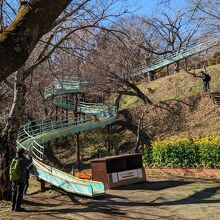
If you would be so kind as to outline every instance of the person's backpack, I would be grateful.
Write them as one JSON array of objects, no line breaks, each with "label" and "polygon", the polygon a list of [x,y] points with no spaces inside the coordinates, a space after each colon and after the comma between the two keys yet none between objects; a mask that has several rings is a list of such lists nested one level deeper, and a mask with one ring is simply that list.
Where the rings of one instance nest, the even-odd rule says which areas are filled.
[{"label": "person's backpack", "polygon": [[210,75],[206,74],[205,77],[205,79],[208,83],[211,79]]},{"label": "person's backpack", "polygon": [[11,163],[10,166],[9,172],[9,176],[11,181],[17,181],[21,178],[20,167],[20,163],[22,159],[23,158],[14,158]]}]

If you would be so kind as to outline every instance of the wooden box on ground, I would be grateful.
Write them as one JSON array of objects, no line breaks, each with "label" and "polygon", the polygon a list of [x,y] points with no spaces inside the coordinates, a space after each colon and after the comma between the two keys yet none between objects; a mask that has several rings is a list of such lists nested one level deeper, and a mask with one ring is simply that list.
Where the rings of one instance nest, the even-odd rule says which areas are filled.
[{"label": "wooden box on ground", "polygon": [[92,179],[95,181],[100,181],[104,183],[106,189],[107,188],[112,188],[116,187],[130,184],[144,181],[146,180],[145,171],[143,167],[142,159],[142,155],[140,154],[125,154],[127,155],[114,156],[96,159],[91,161]]}]

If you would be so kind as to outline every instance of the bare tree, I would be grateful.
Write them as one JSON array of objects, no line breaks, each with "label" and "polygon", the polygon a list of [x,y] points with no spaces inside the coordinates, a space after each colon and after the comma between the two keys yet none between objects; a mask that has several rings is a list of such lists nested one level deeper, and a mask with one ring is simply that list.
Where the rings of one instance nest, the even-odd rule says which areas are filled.
[{"label": "bare tree", "polygon": [[[195,20],[193,18],[193,13],[189,12],[185,12],[177,11],[174,16],[164,12],[163,11],[161,17],[147,18],[143,18],[143,22],[147,24],[151,29],[146,36],[145,32],[141,35],[143,36],[138,45],[142,48],[154,54],[154,55],[161,56],[161,55],[165,58],[166,54],[168,54],[179,51],[182,47],[186,47],[195,39],[197,34],[202,26],[204,19],[202,18]],[[179,72],[179,60],[176,64],[176,71]]]},{"label": "bare tree", "polygon": [[[101,22],[111,17],[120,15],[120,11],[118,14],[109,14],[110,7],[118,1],[113,1],[108,4],[104,4],[101,2],[99,6],[97,3],[89,4],[92,1],[84,0],[77,4],[71,5],[68,8],[49,28],[50,32],[39,40],[25,64],[15,74],[16,78],[15,79],[14,100],[6,125],[1,134],[1,142],[0,149],[2,156],[2,164],[1,169],[2,171],[0,179],[1,189],[1,198],[9,198],[10,192],[8,170],[8,166],[14,154],[16,143],[16,132],[19,128],[22,121],[24,122],[23,114],[26,109],[25,107],[26,95],[30,88],[26,86],[27,83],[32,85],[33,75],[38,67],[42,65],[47,61],[51,59],[51,61],[55,59],[57,53],[58,55],[60,50],[66,52],[75,50],[78,51],[77,44],[76,42],[74,45],[69,42],[72,36],[82,36],[82,33],[88,33],[93,32],[93,29],[105,28],[104,27]],[[38,76],[42,79],[42,73]],[[95,10],[97,6],[100,10]],[[51,58],[52,54],[55,55]],[[27,7],[30,7],[29,3]]]},{"label": "bare tree", "polygon": [[207,31],[210,34],[218,33],[219,32],[220,24],[220,1],[218,0],[190,0],[189,3],[189,7],[194,14],[194,19],[198,19],[197,20],[202,18],[205,19],[205,26]]},{"label": "bare tree", "polygon": [[[87,62],[84,66],[85,70],[90,73],[94,83],[94,87],[99,91],[104,92],[107,94],[112,93],[116,93],[120,96],[125,95],[135,96],[139,98],[147,104],[152,104],[151,100],[145,95],[137,85],[136,80],[133,76],[133,69],[137,66],[141,64],[146,58],[147,54],[138,47],[135,42],[131,37],[138,34],[135,30],[133,25],[136,25],[136,20],[134,17],[133,24],[126,24],[125,20],[120,20],[117,24],[119,25],[118,30],[113,32],[109,31],[105,31],[98,33],[94,40],[95,44],[93,48],[91,49],[88,57]],[[114,30],[114,27],[111,29]]]}]

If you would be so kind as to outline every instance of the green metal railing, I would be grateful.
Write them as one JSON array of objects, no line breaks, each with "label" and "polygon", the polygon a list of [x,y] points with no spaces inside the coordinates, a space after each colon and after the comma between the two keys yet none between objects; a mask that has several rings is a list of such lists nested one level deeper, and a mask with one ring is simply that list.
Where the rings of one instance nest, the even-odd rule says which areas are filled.
[{"label": "green metal railing", "polygon": [[73,110],[77,108],[79,112],[90,114],[94,114],[100,116],[109,117],[113,117],[117,115],[117,110],[116,106],[111,104],[112,103],[104,102],[106,103],[94,102],[91,101],[89,103],[87,100],[83,101],[80,101],[80,99],[77,103],[77,107],[75,101],[71,99],[61,98],[59,98],[54,100],[54,104],[61,107]]},{"label": "green metal railing", "polygon": [[[76,110],[87,114],[78,117],[66,118],[60,118],[57,116],[49,117],[45,119],[32,121],[21,127],[19,130],[17,138],[17,146],[24,148],[30,151],[34,159],[36,167],[35,166],[34,174],[43,179],[68,191],[86,195],[93,196],[95,191],[97,194],[104,192],[104,185],[101,183],[95,183],[91,181],[90,182],[81,184],[79,179],[79,185],[75,185],[75,178],[58,170],[40,162],[44,160],[44,144],[48,141],[60,137],[69,135],[78,132],[87,131],[96,128],[101,128],[112,123],[116,120],[117,110],[116,106],[106,103],[101,103],[91,102],[84,100],[78,100],[77,105],[73,100],[60,98],[54,100],[54,104],[63,108],[73,110],[77,108]],[[217,36],[208,38],[203,42],[192,44],[168,56],[166,56],[161,59],[155,61],[146,66],[141,66],[133,71],[133,76],[138,76],[147,72],[153,71],[189,56],[204,50],[218,43],[220,38],[220,33]],[[44,94],[46,99],[64,94],[68,94],[84,92],[85,87],[87,86],[89,81],[84,78],[59,76],[54,81],[54,85],[46,89]]]},{"label": "green metal railing", "polygon": [[49,86],[44,92],[44,95],[45,99],[46,99],[64,94],[70,94],[83,92],[85,91],[85,87],[88,85],[89,81],[85,78],[66,76],[59,76],[53,81],[53,85]]},{"label": "green metal railing", "polygon": [[187,57],[203,51],[219,43],[220,39],[220,34],[216,34],[215,36],[209,36],[208,38],[204,38],[202,41],[198,41],[198,40],[186,46],[181,48],[177,51],[173,53],[164,55],[165,56],[160,56],[160,58],[154,60],[148,64],[147,65],[143,65],[139,67],[134,69],[132,75],[134,77],[142,75],[142,74],[157,70],[170,64],[172,64],[178,61]]},{"label": "green metal railing", "polygon": [[[69,130],[76,132],[90,130],[96,127],[103,127],[114,122],[116,120],[117,112],[117,107],[109,103],[88,102],[84,101],[79,101],[77,104],[77,108],[79,112],[87,113],[88,114],[77,117],[67,118],[59,118],[60,115],[46,118],[42,120],[35,120],[28,123],[19,130],[18,135],[17,142],[18,146],[23,147],[29,150],[37,160],[43,161],[44,151],[44,143],[48,140],[54,139],[54,133],[56,133],[55,137],[57,137],[69,134]],[[70,99],[64,98],[59,98],[54,100],[54,104],[63,108],[74,110],[76,106],[75,101]],[[52,136],[50,138],[49,134]],[[96,115],[96,117],[93,116]]]},{"label": "green metal railing", "polygon": [[22,147],[29,150],[37,160],[43,161],[44,149],[43,143],[47,141],[61,136],[68,135],[71,131],[75,132],[79,132],[83,131],[90,130],[96,127],[104,127],[104,126],[112,123],[116,119],[116,115],[115,115],[109,119],[103,117],[98,120],[92,116],[87,115],[83,116],[77,117],[72,118],[56,120],[56,116],[48,118],[42,122],[34,121],[30,122],[21,128],[18,133],[17,142],[18,146]]}]

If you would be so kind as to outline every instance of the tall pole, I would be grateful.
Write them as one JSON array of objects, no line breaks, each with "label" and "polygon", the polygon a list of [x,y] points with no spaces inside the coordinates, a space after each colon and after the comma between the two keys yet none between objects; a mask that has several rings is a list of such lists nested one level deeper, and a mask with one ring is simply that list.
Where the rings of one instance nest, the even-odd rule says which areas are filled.
[{"label": "tall pole", "polygon": [[45,192],[46,190],[46,184],[44,180],[39,180],[40,182],[40,186],[41,192]]},{"label": "tall pole", "polygon": [[74,109],[75,113],[75,117],[79,116],[78,115],[78,96],[79,95],[75,94],[75,111]]},{"label": "tall pole", "polygon": [[170,75],[169,74],[169,65],[167,65],[166,68],[166,76]]},{"label": "tall pole", "polygon": [[80,132],[76,133],[76,149],[77,163],[77,168],[79,171],[81,166],[80,159],[80,141],[79,136],[80,138],[80,133],[78,133]]},{"label": "tall pole", "polygon": [[66,120],[68,124],[68,118],[69,112],[67,108],[66,111]]},{"label": "tall pole", "polygon": [[55,119],[57,122],[58,118],[58,107],[56,105],[55,110]]},{"label": "tall pole", "polygon": [[[81,166],[80,161],[80,134],[78,131],[76,134],[76,157],[77,169],[80,170],[80,164]],[[78,94],[75,94],[75,108],[74,112],[75,118],[76,124],[78,120],[77,117],[79,116],[78,111]]]},{"label": "tall pole", "polygon": [[64,109],[62,107],[61,112],[61,120],[64,120],[65,118],[64,113]]},{"label": "tall pole", "polygon": [[85,101],[85,93],[82,93],[82,100]]},{"label": "tall pole", "polygon": [[108,125],[107,128],[108,132],[108,136],[107,147],[108,152],[112,151],[111,150],[111,143],[112,145],[111,141],[110,136],[112,132],[112,128],[111,125]]},{"label": "tall pole", "polygon": [[188,60],[189,59],[185,58],[185,66],[186,72],[188,69]]}]

